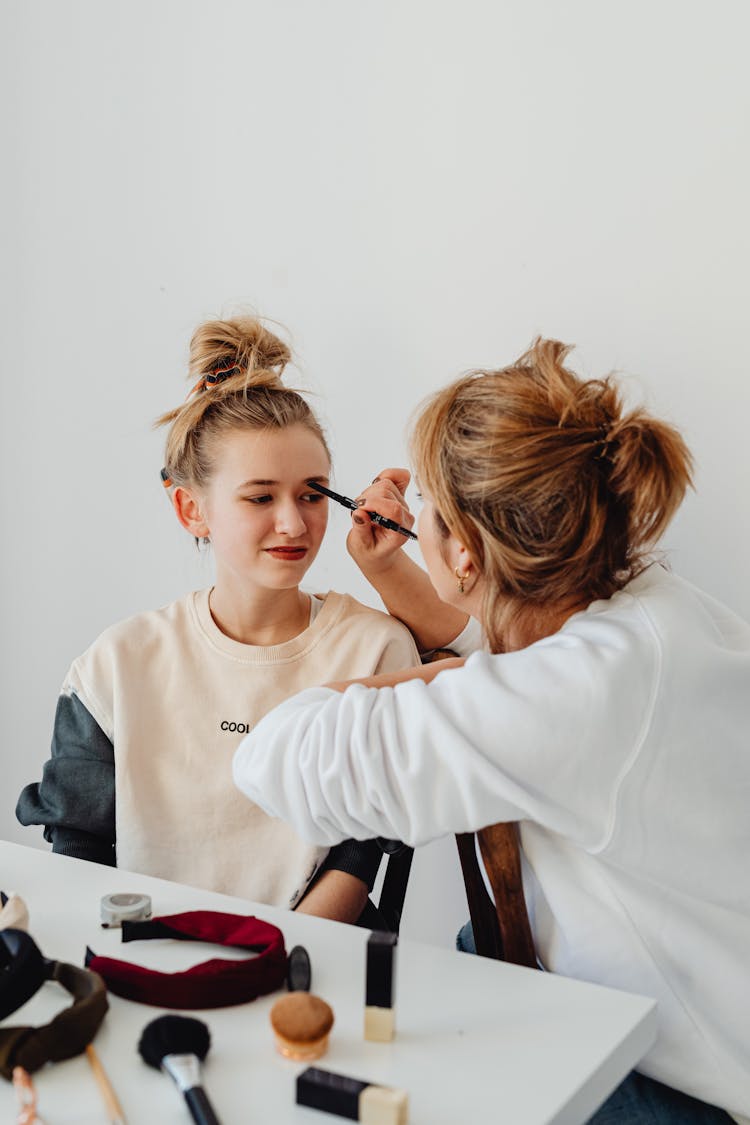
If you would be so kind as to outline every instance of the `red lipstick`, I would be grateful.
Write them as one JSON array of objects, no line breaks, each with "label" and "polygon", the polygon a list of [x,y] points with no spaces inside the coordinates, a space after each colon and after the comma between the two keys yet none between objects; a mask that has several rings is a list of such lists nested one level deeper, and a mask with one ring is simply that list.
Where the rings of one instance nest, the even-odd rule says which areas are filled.
[{"label": "red lipstick", "polygon": [[298,561],[304,558],[308,549],[304,547],[278,546],[265,549],[267,553],[273,557],[283,561]]}]

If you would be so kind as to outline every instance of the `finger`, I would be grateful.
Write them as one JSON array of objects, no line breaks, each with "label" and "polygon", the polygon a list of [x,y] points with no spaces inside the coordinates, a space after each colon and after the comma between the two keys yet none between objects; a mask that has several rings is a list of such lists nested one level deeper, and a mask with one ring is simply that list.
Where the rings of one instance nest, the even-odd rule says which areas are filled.
[{"label": "finger", "polygon": [[369,509],[380,511],[380,505],[384,503],[396,504],[400,506],[406,514],[410,511],[405,497],[394,482],[387,478],[383,478],[364,489],[356,498],[358,504]]},{"label": "finger", "polygon": [[411,473],[407,468],[401,467],[384,468],[377,474],[372,483],[374,484],[385,481],[391,481],[402,494],[405,494],[407,488],[411,480]]},{"label": "finger", "polygon": [[357,498],[358,512],[375,512],[410,529],[414,522],[414,517],[400,495],[385,495],[377,492],[375,486],[371,486],[362,496]]},{"label": "finger", "polygon": [[[352,525],[347,541],[348,548],[355,557],[360,552],[367,554],[372,552],[388,554],[392,550],[402,547],[406,541],[404,536],[399,532],[386,528],[372,520],[368,511],[363,508],[352,513]],[[407,526],[412,522],[408,512],[405,518],[405,523],[401,526]]]}]

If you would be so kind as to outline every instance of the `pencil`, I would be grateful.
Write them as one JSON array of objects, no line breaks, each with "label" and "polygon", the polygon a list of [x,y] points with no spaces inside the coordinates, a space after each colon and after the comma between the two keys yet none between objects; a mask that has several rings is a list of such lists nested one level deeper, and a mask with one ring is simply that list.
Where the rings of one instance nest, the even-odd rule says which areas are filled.
[{"label": "pencil", "polygon": [[[314,489],[352,511],[358,511],[360,506],[350,498],[334,491],[314,480],[307,480],[307,484]],[[377,512],[373,512],[368,509],[363,509],[369,516],[372,522],[384,527],[395,531],[406,537],[416,541],[418,536],[412,531],[402,526]]]},{"label": "pencil", "polygon": [[126,1125],[124,1114],[100,1059],[93,1046],[89,1044],[86,1048],[86,1053],[96,1081],[105,1104],[110,1125]]}]

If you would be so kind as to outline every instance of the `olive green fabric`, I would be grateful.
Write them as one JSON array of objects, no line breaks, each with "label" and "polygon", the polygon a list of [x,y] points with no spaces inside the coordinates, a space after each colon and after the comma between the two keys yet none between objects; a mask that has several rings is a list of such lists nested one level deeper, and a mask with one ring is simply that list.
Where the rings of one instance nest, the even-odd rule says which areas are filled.
[{"label": "olive green fabric", "polygon": [[73,1004],[59,1013],[49,1024],[40,1027],[18,1026],[0,1029],[0,1074],[11,1082],[13,1068],[19,1065],[31,1074],[48,1062],[56,1062],[81,1054],[93,1039],[109,1006],[104,981],[97,973],[62,962],[51,962],[50,978],[59,982],[73,997]]}]

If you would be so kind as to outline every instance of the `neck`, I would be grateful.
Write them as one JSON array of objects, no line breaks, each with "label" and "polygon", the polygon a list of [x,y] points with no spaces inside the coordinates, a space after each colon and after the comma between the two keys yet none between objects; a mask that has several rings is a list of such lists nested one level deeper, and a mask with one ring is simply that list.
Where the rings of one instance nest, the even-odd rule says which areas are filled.
[{"label": "neck", "polygon": [[222,633],[240,643],[264,646],[281,644],[296,637],[308,627],[310,618],[310,599],[297,588],[285,590],[245,590],[239,594],[218,581],[209,593],[209,607],[213,620]]},{"label": "neck", "polygon": [[557,632],[572,615],[585,609],[588,602],[571,600],[558,603],[553,603],[542,606],[524,606],[516,613],[512,614],[507,628],[504,632],[504,650],[508,652],[517,651]]}]

